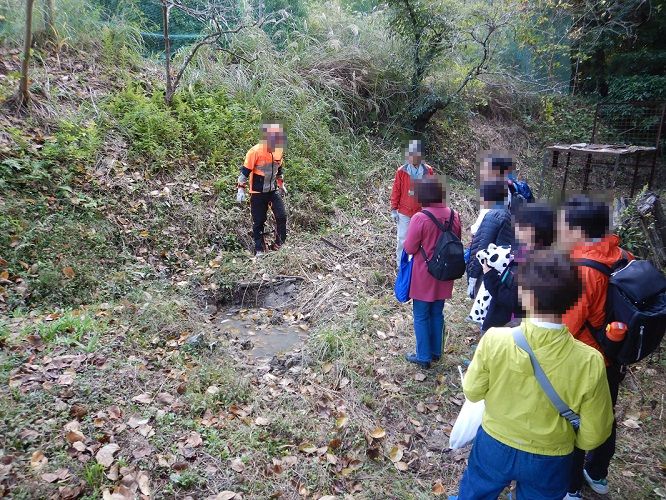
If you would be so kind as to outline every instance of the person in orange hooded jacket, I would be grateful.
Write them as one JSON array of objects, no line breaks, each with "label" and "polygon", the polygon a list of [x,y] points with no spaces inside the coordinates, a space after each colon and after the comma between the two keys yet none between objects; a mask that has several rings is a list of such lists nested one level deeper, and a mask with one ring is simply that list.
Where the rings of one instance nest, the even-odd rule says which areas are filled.
[{"label": "person in orange hooded jacket", "polygon": [[[573,261],[584,259],[594,260],[612,268],[617,263],[624,258],[631,260],[634,255],[620,248],[620,239],[617,235],[609,233],[610,225],[610,210],[608,204],[602,201],[596,201],[585,195],[575,195],[560,208],[558,226],[558,239],[561,245],[567,248]],[[591,329],[596,331],[605,328],[606,316],[606,301],[608,278],[599,271],[590,267],[579,265],[579,271],[583,285],[583,294],[579,300],[563,317],[563,322],[577,339],[595,348],[604,354]],[[615,452],[616,425],[614,421],[611,436],[600,447],[586,454],[581,450],[575,450],[571,480],[566,499],[582,498],[580,491],[585,480],[596,493],[607,494],[609,489],[606,479],[610,462]],[[624,368],[615,364],[606,357],[607,375],[613,405],[616,404],[620,384],[625,375]]]},{"label": "person in orange hooded jacket", "polygon": [[421,210],[421,205],[417,200],[414,194],[414,184],[425,176],[434,175],[434,169],[422,161],[422,153],[421,142],[417,140],[411,140],[405,153],[406,163],[397,169],[395,176],[391,194],[391,215],[397,226],[397,237],[396,254],[397,266],[399,267],[404,243],[412,216]]}]

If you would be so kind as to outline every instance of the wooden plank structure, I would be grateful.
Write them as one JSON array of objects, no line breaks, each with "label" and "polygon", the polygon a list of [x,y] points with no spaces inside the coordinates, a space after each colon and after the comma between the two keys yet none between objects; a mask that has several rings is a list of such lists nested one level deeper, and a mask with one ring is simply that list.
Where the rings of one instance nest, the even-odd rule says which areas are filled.
[{"label": "wooden plank structure", "polygon": [[[587,143],[563,144],[554,144],[546,148],[551,157],[550,165],[551,175],[560,170],[560,163],[564,163],[561,192],[563,197],[573,170],[582,170],[582,180],[580,180],[582,191],[588,191],[590,187],[590,175],[593,169],[606,169],[601,174],[603,188],[617,187],[619,174],[627,167],[633,170],[630,193],[632,198],[638,186],[639,171],[649,168],[648,187],[652,187],[662,151],[662,134],[666,112],[666,102],[629,103],[601,103],[597,105],[591,141]],[[542,184],[546,176],[545,170],[548,166],[547,155],[544,162],[542,176]],[[627,142],[612,142],[608,139],[621,139]]]}]

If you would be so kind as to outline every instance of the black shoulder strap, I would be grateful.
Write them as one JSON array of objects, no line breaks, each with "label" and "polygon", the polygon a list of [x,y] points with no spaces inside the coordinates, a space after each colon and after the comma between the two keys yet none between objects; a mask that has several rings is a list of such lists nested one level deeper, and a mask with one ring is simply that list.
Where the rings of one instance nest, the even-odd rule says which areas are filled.
[{"label": "black shoulder strap", "polygon": [[614,263],[612,267],[590,259],[577,259],[576,262],[579,265],[592,268],[597,270],[609,277],[610,277],[612,273],[622,265],[628,263],[629,257],[627,253],[624,249],[620,249],[621,251],[621,258]]},{"label": "black shoulder strap", "polygon": [[[439,229],[440,231],[445,232],[447,231],[447,228],[441,223],[437,220],[433,214],[426,210],[422,210],[422,213],[426,214],[430,219],[430,220],[434,222]],[[449,228],[450,226],[450,220],[449,222]]]},{"label": "black shoulder strap", "polygon": [[597,261],[589,259],[576,259],[576,263],[581,266],[592,268],[598,271],[607,276],[610,276],[612,273],[612,269],[608,266]]}]

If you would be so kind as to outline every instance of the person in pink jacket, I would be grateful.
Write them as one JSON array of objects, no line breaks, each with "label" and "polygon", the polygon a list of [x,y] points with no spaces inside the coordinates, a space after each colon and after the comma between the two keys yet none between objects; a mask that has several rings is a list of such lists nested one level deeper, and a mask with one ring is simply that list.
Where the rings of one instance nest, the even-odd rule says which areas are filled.
[{"label": "person in pink jacket", "polygon": [[427,176],[415,185],[415,194],[423,209],[412,217],[404,244],[404,250],[414,258],[410,289],[410,297],[413,302],[414,329],[416,340],[416,352],[405,356],[406,360],[428,369],[433,361],[437,361],[441,358],[444,324],[444,301],[452,297],[453,281],[439,281],[429,274],[426,262],[420,249],[422,246],[429,259],[432,257],[437,241],[441,233],[439,229],[423,211],[428,211],[445,226],[451,223],[453,233],[460,238],[461,232],[461,222],[457,211],[452,218],[452,210],[446,206],[445,199],[446,190],[443,182],[438,176]]}]

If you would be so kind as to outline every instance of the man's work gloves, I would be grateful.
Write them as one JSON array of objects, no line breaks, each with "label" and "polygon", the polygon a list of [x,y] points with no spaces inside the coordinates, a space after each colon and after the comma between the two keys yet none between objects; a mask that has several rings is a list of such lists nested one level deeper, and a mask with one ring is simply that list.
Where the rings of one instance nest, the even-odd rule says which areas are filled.
[{"label": "man's work gloves", "polygon": [[394,210],[391,211],[391,216],[393,220],[397,223],[399,220],[399,218],[398,211],[394,209]]},{"label": "man's work gloves", "polygon": [[242,203],[246,200],[247,196],[245,190],[246,189],[242,187],[238,187],[236,199],[237,204],[238,203]]}]

